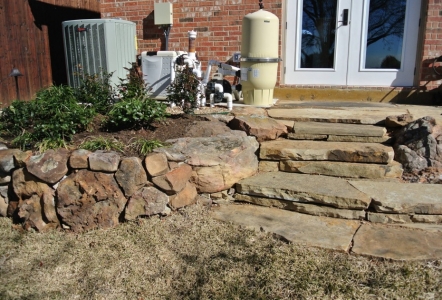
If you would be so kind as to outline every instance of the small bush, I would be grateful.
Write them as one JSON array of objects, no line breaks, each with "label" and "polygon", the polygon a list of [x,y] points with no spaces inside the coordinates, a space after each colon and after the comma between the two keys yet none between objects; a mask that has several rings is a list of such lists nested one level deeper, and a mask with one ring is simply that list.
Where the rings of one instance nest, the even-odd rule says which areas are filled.
[{"label": "small bush", "polygon": [[28,129],[32,127],[34,119],[34,111],[33,102],[29,102],[14,100],[9,107],[4,108],[0,117],[2,135],[16,136],[21,135]]},{"label": "small bush", "polygon": [[4,109],[0,119],[3,125],[2,134],[16,136],[13,142],[13,144],[23,149],[31,147],[36,141],[51,140],[69,140],[74,133],[84,131],[96,113],[93,108],[78,104],[76,99],[74,90],[67,86],[53,86],[38,92],[35,100],[29,102],[15,101],[8,107]]},{"label": "small bush", "polygon": [[176,70],[176,76],[174,81],[167,89],[167,100],[174,103],[182,108],[185,113],[191,113],[197,106],[197,101],[198,97],[201,93],[199,88],[200,82],[196,75],[193,72],[192,68],[190,68],[186,65],[182,70],[177,67]]},{"label": "small bush", "polygon": [[99,137],[90,138],[90,139],[83,142],[78,148],[83,149],[91,151],[103,150],[110,151],[115,151],[119,152],[124,153],[124,151],[125,145],[121,142],[115,139],[102,137],[103,136],[99,136]]},{"label": "small bush", "polygon": [[110,83],[110,79],[113,73],[107,73],[103,72],[100,74],[96,74],[90,75],[86,74],[83,79],[81,87],[76,90],[77,101],[81,103],[87,104],[91,104],[97,112],[104,115],[109,111],[114,101],[115,96],[115,92]]},{"label": "small bush", "polygon": [[67,149],[69,148],[68,145],[63,139],[58,138],[56,139],[45,139],[40,142],[37,142],[35,145],[38,150],[39,153],[42,153],[50,149],[56,149],[63,148]]},{"label": "small bush", "polygon": [[84,131],[96,113],[94,109],[84,105],[78,104],[73,89],[67,86],[53,86],[38,93],[34,103],[35,114],[36,120],[33,135],[38,140],[42,140],[46,138],[69,140],[74,133]]},{"label": "small bush", "polygon": [[115,129],[142,128],[146,127],[156,120],[160,120],[166,117],[166,105],[151,99],[146,99],[139,97],[141,98],[135,98],[129,99],[116,103],[109,112],[107,116],[108,118],[108,127]]},{"label": "small bush", "polygon": [[138,139],[137,139],[129,145],[130,147],[136,151],[141,155],[146,155],[151,152],[156,148],[162,147],[166,145],[160,141],[156,140],[149,140],[141,138],[140,138]]}]

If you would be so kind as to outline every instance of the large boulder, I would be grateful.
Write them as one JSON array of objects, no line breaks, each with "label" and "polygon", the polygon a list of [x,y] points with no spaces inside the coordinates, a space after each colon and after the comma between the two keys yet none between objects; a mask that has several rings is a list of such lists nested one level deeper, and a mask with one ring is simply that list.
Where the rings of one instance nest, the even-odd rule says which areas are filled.
[{"label": "large boulder", "polygon": [[127,201],[114,178],[113,174],[109,174],[89,171],[84,169],[70,175],[60,183],[57,190],[58,198],[56,204],[57,211],[61,218],[62,223],[69,226],[73,231],[78,232],[99,228],[110,228],[116,226],[123,211]]},{"label": "large boulder", "polygon": [[67,174],[68,170],[67,163],[69,156],[69,151],[65,149],[52,150],[51,149],[42,154],[30,157],[26,162],[26,166],[28,171],[35,176],[43,181],[51,184],[55,184],[57,182]]},{"label": "large boulder", "polygon": [[130,197],[137,191],[141,188],[148,184],[147,176],[141,160],[141,159],[135,157],[128,157],[122,159],[119,167],[115,175],[116,180],[123,190],[126,197]]},{"label": "large boulder", "polygon": [[125,220],[134,220],[140,216],[149,216],[162,213],[166,210],[166,206],[169,201],[169,196],[154,187],[143,187],[135,193],[132,196],[129,200],[125,212]]},{"label": "large boulder", "polygon": [[395,160],[401,162],[405,170],[410,171],[418,171],[429,167],[442,168],[442,125],[436,125],[436,122],[434,118],[428,116],[410,123],[404,127],[395,134],[395,143],[394,147],[395,153]]},{"label": "large boulder", "polygon": [[153,151],[161,153],[165,153],[169,161],[184,162],[191,166],[193,170],[192,180],[199,192],[208,193],[218,192],[229,188],[242,179],[254,175],[258,169],[258,160],[256,154],[259,144],[254,137],[237,135],[220,135],[222,136],[195,138],[183,138],[167,141],[172,144],[170,147],[158,148]]},{"label": "large boulder", "polygon": [[24,228],[26,229],[33,228],[39,231],[45,231],[59,226],[59,221],[55,210],[54,195],[55,191],[50,186],[43,182],[23,168],[13,171],[12,182],[13,180],[12,187],[18,199],[18,216],[22,219]]}]

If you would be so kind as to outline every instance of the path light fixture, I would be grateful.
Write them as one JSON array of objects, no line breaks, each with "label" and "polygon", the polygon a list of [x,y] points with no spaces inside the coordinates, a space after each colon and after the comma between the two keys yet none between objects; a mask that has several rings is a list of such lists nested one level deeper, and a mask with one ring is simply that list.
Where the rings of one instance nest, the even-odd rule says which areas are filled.
[{"label": "path light fixture", "polygon": [[17,100],[20,100],[19,92],[18,79],[19,76],[23,76],[23,75],[17,68],[13,68],[10,74],[9,73],[9,77],[13,77],[15,78],[16,88]]}]

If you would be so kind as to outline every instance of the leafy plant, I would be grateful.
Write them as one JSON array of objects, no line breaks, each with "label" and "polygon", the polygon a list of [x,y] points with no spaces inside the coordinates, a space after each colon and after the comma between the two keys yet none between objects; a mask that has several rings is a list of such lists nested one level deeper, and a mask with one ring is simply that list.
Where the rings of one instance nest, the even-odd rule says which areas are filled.
[{"label": "leafy plant", "polygon": [[14,100],[9,107],[4,108],[0,117],[2,134],[7,135],[15,136],[22,135],[24,131],[28,128],[32,127],[34,118],[34,105],[33,101],[29,102]]},{"label": "leafy plant", "polygon": [[8,107],[4,109],[3,113],[0,117],[0,120],[3,125],[2,132],[7,135],[16,136],[13,143],[20,148],[30,148],[37,141],[42,141],[46,139],[53,140],[69,140],[72,135],[85,129],[96,113],[94,109],[77,103],[74,90],[67,86],[53,86],[38,92],[35,100],[27,102],[15,101]]},{"label": "leafy plant", "polygon": [[45,139],[40,142],[37,142],[35,145],[38,150],[39,153],[42,153],[50,149],[56,149],[63,148],[68,149],[68,144],[62,139],[59,138],[55,139]]},{"label": "leafy plant", "polygon": [[91,151],[101,150],[112,151],[117,151],[123,153],[124,153],[124,150],[125,146],[122,142],[117,140],[113,138],[108,138],[100,136],[96,137],[94,137],[81,143],[79,147],[81,149],[85,149]]},{"label": "leafy plant", "polygon": [[115,129],[138,128],[145,127],[154,121],[163,119],[167,114],[166,109],[166,105],[151,99],[139,97],[141,98],[135,98],[129,99],[116,103],[109,112],[107,116],[108,118],[108,126]]},{"label": "leafy plant", "polygon": [[120,83],[118,86],[118,95],[121,101],[124,101],[136,98],[137,99],[147,99],[148,95],[145,83],[141,74],[137,71],[135,63],[133,63],[131,68],[124,68],[130,73],[127,79],[120,78]]},{"label": "leafy plant", "polygon": [[114,101],[115,96],[115,92],[110,82],[113,73],[101,72],[103,73],[90,75],[86,74],[82,80],[82,85],[76,91],[77,100],[82,103],[87,104],[91,104],[98,113],[102,114],[106,114],[110,109]]},{"label": "leafy plant", "polygon": [[69,140],[74,133],[84,131],[96,113],[94,109],[84,105],[78,104],[73,89],[67,86],[53,86],[37,93],[37,96],[34,102],[35,116],[35,123],[33,135],[37,140],[42,140],[46,138]]},{"label": "leafy plant", "polygon": [[23,133],[17,136],[12,140],[12,144],[13,146],[18,148],[23,151],[27,149],[30,149],[32,145],[33,145],[35,141],[33,138],[32,134],[29,132],[24,131]]},{"label": "leafy plant", "polygon": [[193,69],[185,65],[183,69],[178,65],[175,70],[176,74],[175,79],[167,89],[167,100],[174,103],[182,108],[185,113],[191,113],[197,106],[197,100],[201,93],[199,88],[200,82],[196,75],[193,73]]},{"label": "leafy plant", "polygon": [[156,148],[162,147],[166,145],[161,142],[162,141],[156,140],[148,140],[143,138],[139,138],[132,142],[129,146],[140,154],[142,155],[146,155],[151,152]]}]

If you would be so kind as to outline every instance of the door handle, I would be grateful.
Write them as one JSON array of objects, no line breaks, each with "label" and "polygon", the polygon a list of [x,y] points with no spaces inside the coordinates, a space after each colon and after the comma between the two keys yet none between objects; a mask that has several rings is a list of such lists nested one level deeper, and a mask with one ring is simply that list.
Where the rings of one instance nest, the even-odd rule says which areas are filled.
[{"label": "door handle", "polygon": [[348,17],[349,9],[344,9],[343,11],[343,15],[342,24],[343,26],[347,26],[348,24]]}]

